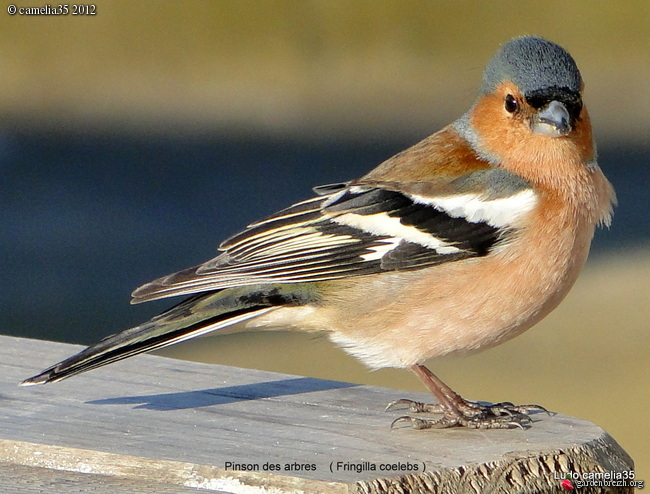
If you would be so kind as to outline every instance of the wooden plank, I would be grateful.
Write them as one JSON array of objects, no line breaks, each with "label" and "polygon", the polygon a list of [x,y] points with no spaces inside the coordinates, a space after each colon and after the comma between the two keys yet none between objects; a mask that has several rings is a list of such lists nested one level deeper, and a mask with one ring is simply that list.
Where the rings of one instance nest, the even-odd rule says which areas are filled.
[{"label": "wooden plank", "polygon": [[0,336],[0,420],[0,462],[35,469],[44,468],[160,483],[223,492],[317,492],[321,493],[440,492],[497,487],[505,491],[542,492],[559,488],[558,476],[568,473],[633,469],[633,461],[607,433],[591,423],[561,415],[534,414],[534,425],[526,430],[470,430],[458,429],[415,431],[408,428],[390,429],[389,424],[400,412],[384,412],[385,404],[400,397],[430,402],[430,395],[230,367],[195,363],[144,355],[54,385],[21,387],[16,384],[47,366],[79,350],[79,346]]},{"label": "wooden plank", "polygon": [[26,494],[61,493],[70,494],[91,492],[97,494],[133,493],[142,494],[199,494],[207,492],[202,489],[137,477],[128,477],[84,472],[66,471],[58,469],[28,466],[11,463],[0,462],[0,485],[3,494]]}]

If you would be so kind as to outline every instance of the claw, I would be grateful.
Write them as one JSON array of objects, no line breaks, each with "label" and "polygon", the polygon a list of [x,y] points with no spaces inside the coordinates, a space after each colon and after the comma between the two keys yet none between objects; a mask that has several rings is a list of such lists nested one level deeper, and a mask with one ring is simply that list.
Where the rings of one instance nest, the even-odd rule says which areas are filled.
[{"label": "claw", "polygon": [[515,428],[526,429],[532,422],[528,412],[535,411],[542,411],[551,414],[544,408],[537,405],[515,405],[510,402],[503,402],[495,404],[483,404],[464,400],[457,404],[457,409],[446,409],[441,406],[422,403],[407,399],[402,399],[391,402],[386,408],[387,411],[406,406],[410,413],[440,413],[444,416],[439,419],[430,419],[402,416],[393,421],[391,428],[404,423],[409,423],[413,429],[419,430],[434,428],[446,428],[456,426],[478,429],[511,429]]},{"label": "claw", "polygon": [[411,404],[416,402],[406,399],[400,399],[391,402],[386,406],[385,411],[389,411],[394,410],[400,408],[401,405],[407,405],[407,408],[410,408]]},{"label": "claw", "polygon": [[521,405],[514,407],[521,413],[529,414],[527,413],[531,411],[536,411],[543,412],[552,417],[553,413],[553,412],[549,411],[549,410],[542,406],[533,404],[528,404],[530,405]]},{"label": "claw", "polygon": [[397,418],[391,423],[390,428],[392,429],[396,428],[396,426],[404,422],[407,422],[412,425],[413,418],[409,416],[402,416]]},{"label": "claw", "polygon": [[411,427],[416,430],[420,430],[432,428],[445,428],[449,427],[454,424],[447,424],[446,419],[444,418],[437,420],[433,420],[416,418],[408,416],[403,416],[394,420],[391,424],[391,429],[395,428],[396,425],[403,423],[409,423]]},{"label": "claw", "polygon": [[408,421],[414,429],[444,428],[458,426],[470,428],[499,429],[519,428],[524,429],[532,424],[532,420],[529,416],[530,411],[542,411],[551,414],[545,408],[538,405],[515,405],[511,402],[502,402],[494,404],[476,402],[465,400],[444,383],[428,369],[420,364],[414,364],[411,369],[432,393],[437,399],[439,404],[433,405],[406,399],[397,400],[387,405],[386,410],[392,410],[406,405],[409,412],[416,414],[423,413],[442,414],[440,419],[428,419],[406,416],[400,417],[391,424],[391,428]]},{"label": "claw", "polygon": [[525,430],[525,428],[523,424],[519,422],[515,421],[516,422],[509,422],[509,425],[520,428],[521,430]]},{"label": "claw", "polygon": [[419,402],[408,399],[399,399],[401,400],[396,400],[388,404],[385,411],[400,409],[400,405],[406,405],[407,410],[412,413],[444,413],[444,409],[440,405],[436,405]]},{"label": "claw", "polygon": [[550,416],[553,414],[543,406],[533,404],[523,405],[515,405],[510,402],[501,402],[490,406],[496,410],[506,410],[506,412],[512,414],[513,412],[515,413],[527,415],[531,412],[544,412]]}]

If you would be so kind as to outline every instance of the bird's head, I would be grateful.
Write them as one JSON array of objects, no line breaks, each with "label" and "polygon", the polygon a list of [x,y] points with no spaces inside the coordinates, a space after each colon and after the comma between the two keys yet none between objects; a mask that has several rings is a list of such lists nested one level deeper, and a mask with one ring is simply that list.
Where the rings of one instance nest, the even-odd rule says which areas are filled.
[{"label": "bird's head", "polygon": [[574,60],[568,52],[558,45],[539,37],[521,37],[513,40],[503,46],[494,56],[485,69],[480,93],[485,96],[497,96],[503,109],[503,116],[517,123],[528,126],[533,133],[554,137],[567,136],[580,118],[583,107],[581,94],[583,86],[582,78]]},{"label": "bird's head", "polygon": [[478,99],[470,110],[457,124],[458,130],[469,139],[480,154],[494,164],[512,161],[543,160],[548,158],[557,162],[564,154],[579,157],[583,164],[592,161],[595,157],[589,117],[582,101],[583,81],[574,59],[565,49],[554,43],[539,37],[520,37],[512,40],[501,47],[489,62],[484,72]]}]

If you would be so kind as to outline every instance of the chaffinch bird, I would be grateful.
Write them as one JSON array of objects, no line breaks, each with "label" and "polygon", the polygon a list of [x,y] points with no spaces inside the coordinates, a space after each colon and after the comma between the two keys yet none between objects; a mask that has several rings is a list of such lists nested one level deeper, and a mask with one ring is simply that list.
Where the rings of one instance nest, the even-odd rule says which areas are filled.
[{"label": "chaffinch bird", "polygon": [[134,291],[133,304],[182,294],[190,297],[146,323],[107,338],[22,383],[27,385],[57,381],[125,358],[236,325],[240,329],[325,331],[334,342],[372,368],[390,367],[411,368],[438,400],[435,406],[400,399],[390,406],[406,405],[411,413],[430,412],[442,414],[439,420],[399,417],[416,428],[460,426],[494,428],[520,427],[529,423],[528,412],[537,406],[506,403],[486,405],[462,399],[422,364],[432,357],[471,352],[499,344],[529,329],[559,304],[573,284],[587,256],[596,224],[609,225],[615,199],[613,189],[598,167],[589,116],[582,102],[583,81],[573,58],[559,45],[538,37],[520,37],[502,46],[486,67],[478,96],[468,112],[450,125],[386,161],[358,180],[315,188],[316,197],[298,203],[248,227],[220,245],[221,254],[203,264],[150,282]]}]

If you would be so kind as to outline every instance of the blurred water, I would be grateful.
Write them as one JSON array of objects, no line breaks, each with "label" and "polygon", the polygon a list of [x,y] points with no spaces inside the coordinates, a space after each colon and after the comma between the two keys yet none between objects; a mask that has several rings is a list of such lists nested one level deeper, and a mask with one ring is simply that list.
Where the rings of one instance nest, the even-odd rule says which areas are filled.
[{"label": "blurred water", "polygon": [[[310,195],[312,186],[355,178],[423,136],[415,136],[409,141],[398,139],[328,142],[305,139],[288,140],[252,135],[199,137],[111,135],[95,133],[45,133],[18,131],[0,134],[0,206],[2,275],[0,279],[0,330],[3,334],[85,343],[140,322],[169,305],[170,301],[129,307],[129,292],[141,283],[212,258],[220,241],[251,222]],[[650,230],[646,212],[650,169],[647,165],[650,148],[605,145],[600,146],[600,162],[618,192],[620,202],[611,231],[600,231],[594,242],[595,256],[648,244]]]}]

